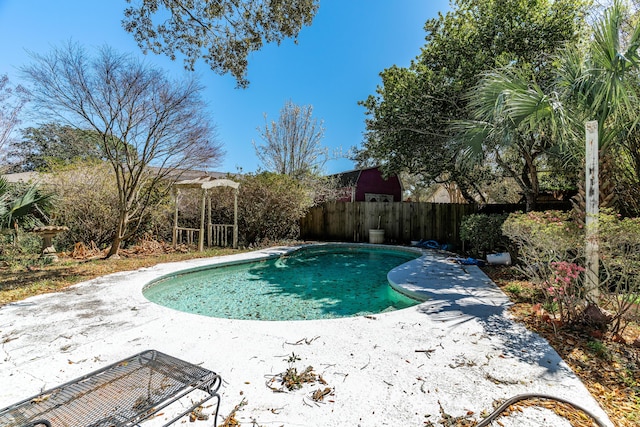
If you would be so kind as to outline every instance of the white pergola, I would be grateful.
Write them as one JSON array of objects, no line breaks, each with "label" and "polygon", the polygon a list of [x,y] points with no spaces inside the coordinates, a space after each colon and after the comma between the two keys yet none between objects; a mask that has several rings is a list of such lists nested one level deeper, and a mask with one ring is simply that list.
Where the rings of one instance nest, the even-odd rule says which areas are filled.
[{"label": "white pergola", "polygon": [[[207,242],[209,247],[214,245],[219,246],[227,246],[227,230],[232,227],[233,231],[232,246],[238,248],[238,192],[240,184],[234,181],[227,179],[218,179],[208,176],[199,178],[181,181],[174,183],[174,192],[176,200],[173,231],[173,246],[177,246],[179,238],[185,233],[190,244],[193,240],[193,234],[198,231],[198,251],[204,251],[205,225],[205,216],[208,216],[207,233]],[[180,191],[184,189],[200,189],[202,194],[201,203],[201,220],[199,229],[180,227],[178,223],[179,213],[179,199]],[[218,187],[230,187],[234,189],[234,224],[212,224],[211,207],[211,195],[209,190]]]}]

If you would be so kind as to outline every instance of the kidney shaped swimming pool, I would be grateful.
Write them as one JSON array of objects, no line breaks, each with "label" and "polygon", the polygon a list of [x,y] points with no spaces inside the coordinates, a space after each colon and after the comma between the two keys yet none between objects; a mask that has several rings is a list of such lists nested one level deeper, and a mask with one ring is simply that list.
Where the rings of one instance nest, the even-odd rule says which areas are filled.
[{"label": "kidney shaped swimming pool", "polygon": [[222,318],[262,320],[301,320],[335,318],[367,315],[406,308],[421,303],[392,289],[387,280],[387,273],[393,268],[421,256],[414,251],[358,245],[322,245],[304,247],[279,258],[228,265],[223,264],[175,274],[161,278],[145,286],[143,293],[146,298],[155,303],[181,311]]}]

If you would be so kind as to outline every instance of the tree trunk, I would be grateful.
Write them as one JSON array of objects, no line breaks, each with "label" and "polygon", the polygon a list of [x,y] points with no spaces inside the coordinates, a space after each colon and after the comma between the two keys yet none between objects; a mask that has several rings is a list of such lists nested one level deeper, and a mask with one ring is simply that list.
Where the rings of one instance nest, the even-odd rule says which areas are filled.
[{"label": "tree trunk", "polygon": [[537,200],[540,192],[537,168],[535,161],[535,155],[528,152],[522,153],[526,163],[525,168],[526,179],[525,183],[528,185],[528,189],[525,194],[527,207],[526,208],[527,212],[534,210],[537,206]]},{"label": "tree trunk", "polygon": [[474,198],[464,186],[458,186],[460,193],[465,200],[470,204],[475,204],[477,203],[475,199]]},{"label": "tree trunk", "polygon": [[526,212],[530,212],[536,209],[537,205],[537,198],[533,191],[526,190],[524,195],[525,197],[525,208]]},{"label": "tree trunk", "polygon": [[118,252],[123,239],[126,233],[128,222],[128,216],[126,212],[121,212],[118,223],[118,225],[115,231],[113,241],[108,253],[105,258],[114,258],[118,257]]},{"label": "tree trunk", "polygon": [[529,161],[525,158],[525,164],[524,168],[518,176],[518,172],[509,167],[509,166],[501,157],[498,151],[495,151],[496,161],[516,182],[522,191],[525,198],[526,210],[528,212],[535,208],[537,204],[538,188],[537,169],[533,160]]},{"label": "tree trunk", "polygon": [[120,237],[114,237],[112,244],[109,250],[109,251],[105,257],[107,259],[111,258],[116,259],[119,257],[118,253],[121,242],[122,241]]}]

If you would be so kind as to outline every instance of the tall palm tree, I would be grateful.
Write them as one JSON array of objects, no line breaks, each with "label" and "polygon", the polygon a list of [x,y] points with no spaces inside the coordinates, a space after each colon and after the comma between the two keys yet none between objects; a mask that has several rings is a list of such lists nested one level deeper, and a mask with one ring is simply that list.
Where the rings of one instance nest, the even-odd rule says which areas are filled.
[{"label": "tall palm tree", "polygon": [[[637,74],[640,68],[640,26],[628,27],[629,5],[620,0],[614,0],[612,6],[605,10],[601,19],[594,25],[592,38],[586,46],[569,48],[562,54],[559,71],[558,85],[576,117],[584,116],[599,122],[600,141],[601,147],[605,149],[620,142],[620,129],[628,127],[631,112],[636,111],[637,94]],[[579,123],[578,128],[583,129],[583,123]]]},{"label": "tall palm tree", "polygon": [[[484,161],[491,159],[515,178],[525,195],[529,206],[536,203],[538,166],[550,150],[561,144],[566,161],[579,168],[584,158],[584,122],[597,119],[599,126],[599,138],[603,161],[601,173],[601,198],[603,202],[613,202],[614,183],[612,179],[613,167],[621,167],[637,171],[636,182],[640,183],[640,140],[637,136],[640,132],[640,25],[629,26],[629,8],[622,0],[614,0],[612,6],[605,10],[601,19],[594,24],[590,39],[579,45],[569,46],[560,52],[557,58],[556,79],[549,88],[541,88],[533,78],[533,74],[518,68],[517,64],[487,73],[468,96],[472,120],[457,124],[467,160]],[[509,152],[515,152],[522,173],[519,178],[516,170],[503,160]],[[611,162],[614,157],[625,161]]]},{"label": "tall palm tree", "polygon": [[[630,24],[628,4],[620,0],[615,0],[611,6],[605,10],[601,19],[594,24],[592,38],[585,46],[569,48],[562,52],[559,63],[557,85],[567,109],[573,135],[566,140],[566,154],[577,163],[581,163],[584,157],[584,122],[592,119],[598,122],[600,157],[600,202],[602,206],[615,206],[616,176],[631,173],[636,185],[640,183],[640,160],[638,132],[640,84],[640,26]],[[583,209],[584,199],[578,206]]]},{"label": "tall palm tree", "polygon": [[540,86],[531,78],[531,74],[514,64],[485,74],[478,84],[468,95],[469,105],[472,119],[456,123],[458,137],[463,147],[465,161],[472,163],[484,162],[491,160],[517,183],[526,200],[528,210],[534,209],[540,188],[538,173],[545,156],[556,143],[556,136],[560,129],[564,127],[564,114],[558,111],[563,108],[556,93],[546,94]]}]

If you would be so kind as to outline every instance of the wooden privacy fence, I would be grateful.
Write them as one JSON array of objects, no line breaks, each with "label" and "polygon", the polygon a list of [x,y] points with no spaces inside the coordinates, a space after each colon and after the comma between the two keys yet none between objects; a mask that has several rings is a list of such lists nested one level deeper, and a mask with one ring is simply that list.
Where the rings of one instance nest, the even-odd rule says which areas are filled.
[{"label": "wooden privacy fence", "polygon": [[[462,243],[459,237],[460,225],[463,218],[474,213],[495,214],[507,213],[525,210],[525,204],[495,204],[483,205],[404,202],[331,202],[315,207],[301,221],[301,238],[311,240],[369,242],[369,229],[376,229],[380,221],[380,228],[385,230],[385,241],[389,243],[408,243],[421,240],[435,240],[439,243],[460,246]],[[536,210],[571,210],[571,203],[567,201],[539,203]]]},{"label": "wooden privacy fence", "polygon": [[460,245],[459,228],[463,217],[477,212],[477,206],[468,204],[450,204],[403,202],[330,202],[312,209],[301,222],[301,238],[314,240],[368,242],[370,229],[380,228],[385,230],[385,241],[391,243],[406,243],[422,240],[435,240],[440,243]]}]

